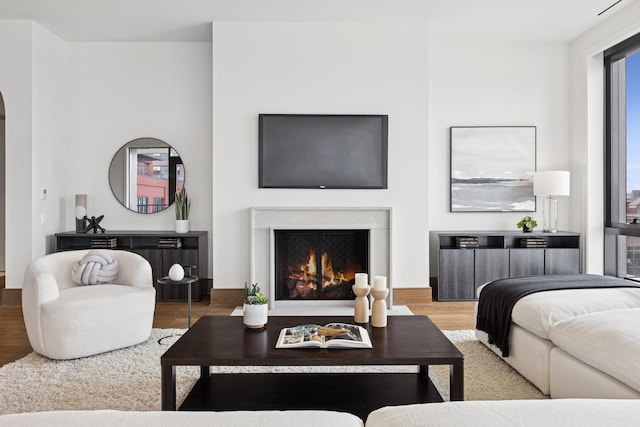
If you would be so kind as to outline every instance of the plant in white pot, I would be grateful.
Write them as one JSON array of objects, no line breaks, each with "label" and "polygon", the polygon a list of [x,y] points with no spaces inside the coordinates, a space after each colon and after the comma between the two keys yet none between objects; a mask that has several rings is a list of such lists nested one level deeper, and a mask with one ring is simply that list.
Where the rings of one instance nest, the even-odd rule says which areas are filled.
[{"label": "plant in white pot", "polygon": [[267,323],[268,317],[268,299],[262,292],[257,283],[249,285],[245,283],[244,293],[243,316],[243,321],[246,327],[254,329],[260,329]]},{"label": "plant in white pot", "polygon": [[188,220],[191,202],[186,191],[186,187],[183,187],[180,192],[176,192],[174,201],[175,205],[176,219],[176,233],[187,233],[189,230],[189,218]]}]

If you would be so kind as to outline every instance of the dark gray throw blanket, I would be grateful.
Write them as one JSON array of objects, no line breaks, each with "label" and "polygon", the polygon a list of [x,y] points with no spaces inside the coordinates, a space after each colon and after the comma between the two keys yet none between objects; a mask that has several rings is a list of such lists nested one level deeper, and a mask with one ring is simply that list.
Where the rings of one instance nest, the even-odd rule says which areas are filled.
[{"label": "dark gray throw blanket", "polygon": [[511,322],[512,310],[515,304],[520,298],[536,292],[555,290],[589,288],[626,287],[640,287],[640,284],[627,280],[614,277],[585,274],[583,275],[561,275],[529,276],[496,280],[486,285],[479,296],[476,324],[476,329],[487,332],[489,344],[495,344],[502,352],[503,357],[509,357],[509,335]]}]

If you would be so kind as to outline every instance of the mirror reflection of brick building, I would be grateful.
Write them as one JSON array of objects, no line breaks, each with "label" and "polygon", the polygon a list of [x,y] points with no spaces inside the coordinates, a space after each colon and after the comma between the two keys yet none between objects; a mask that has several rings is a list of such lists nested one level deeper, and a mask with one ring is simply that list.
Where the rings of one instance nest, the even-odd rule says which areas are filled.
[{"label": "mirror reflection of brick building", "polygon": [[175,164],[175,189],[172,193],[171,183],[173,166],[168,151],[160,152],[156,150],[152,152],[144,152],[147,150],[138,150],[137,157],[137,175],[136,179],[137,209],[138,213],[153,213],[161,211],[167,208],[173,199],[172,195],[181,191],[184,184],[184,172],[182,162]]}]

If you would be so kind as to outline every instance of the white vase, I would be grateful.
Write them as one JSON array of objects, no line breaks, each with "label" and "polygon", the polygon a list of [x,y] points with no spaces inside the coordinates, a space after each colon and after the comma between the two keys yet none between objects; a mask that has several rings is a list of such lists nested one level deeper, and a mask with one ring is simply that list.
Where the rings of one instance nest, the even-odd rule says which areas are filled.
[{"label": "white vase", "polygon": [[187,233],[189,230],[189,220],[176,220],[175,229],[176,233]]},{"label": "white vase", "polygon": [[254,329],[258,329],[263,327],[267,323],[268,319],[268,304],[243,304],[243,322],[246,327]]}]

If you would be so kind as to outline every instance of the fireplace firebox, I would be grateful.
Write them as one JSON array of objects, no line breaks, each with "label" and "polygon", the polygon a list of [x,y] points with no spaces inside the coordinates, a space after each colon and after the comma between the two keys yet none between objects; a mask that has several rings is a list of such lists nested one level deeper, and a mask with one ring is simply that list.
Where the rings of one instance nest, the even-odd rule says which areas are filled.
[{"label": "fireplace firebox", "polygon": [[275,300],[348,300],[356,298],[351,289],[355,282],[355,272],[368,272],[369,264],[369,230],[274,230],[275,242]]}]

